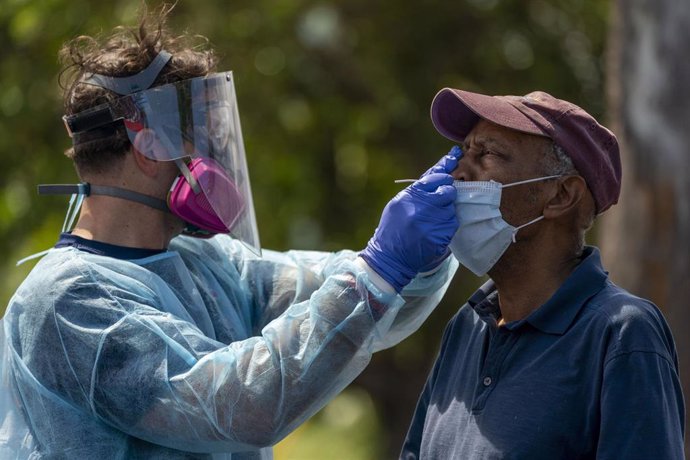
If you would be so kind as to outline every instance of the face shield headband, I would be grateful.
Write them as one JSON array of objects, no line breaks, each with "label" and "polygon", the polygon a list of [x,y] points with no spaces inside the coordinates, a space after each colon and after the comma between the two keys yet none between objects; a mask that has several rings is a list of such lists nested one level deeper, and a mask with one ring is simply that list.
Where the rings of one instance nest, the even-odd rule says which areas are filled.
[{"label": "face shield headband", "polygon": [[[172,185],[167,198],[167,205],[170,211],[188,223],[184,233],[204,237],[219,233],[229,233],[257,253],[261,253],[232,73],[226,72],[186,80],[133,92],[108,103],[62,118],[76,146],[79,142],[79,134],[99,129],[117,123],[123,123],[130,141],[136,150],[150,159],[158,161],[174,161],[182,172]],[[103,86],[120,94],[129,89],[150,85],[169,58],[169,54],[162,51],[146,70],[131,77],[118,78],[93,75],[83,83]],[[118,197],[132,200],[133,191],[127,190]],[[93,185],[85,189],[97,195],[99,187]],[[54,190],[50,192],[44,186],[43,193],[59,193]],[[111,186],[108,195],[117,196]],[[141,202],[151,201],[144,198],[136,201]]]}]

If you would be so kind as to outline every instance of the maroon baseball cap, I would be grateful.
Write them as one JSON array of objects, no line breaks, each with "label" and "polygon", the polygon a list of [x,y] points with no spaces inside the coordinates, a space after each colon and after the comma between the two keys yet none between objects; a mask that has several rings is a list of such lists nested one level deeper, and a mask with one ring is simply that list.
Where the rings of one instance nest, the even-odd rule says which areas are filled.
[{"label": "maroon baseball cap", "polygon": [[462,142],[478,121],[484,119],[498,125],[525,133],[548,137],[564,150],[586,182],[594,198],[598,215],[618,201],[621,185],[621,167],[618,143],[614,134],[581,108],[569,102],[555,98],[547,93],[539,91],[522,96],[489,96],[445,87],[434,97],[431,107],[431,118],[436,129],[444,136],[453,141]]}]

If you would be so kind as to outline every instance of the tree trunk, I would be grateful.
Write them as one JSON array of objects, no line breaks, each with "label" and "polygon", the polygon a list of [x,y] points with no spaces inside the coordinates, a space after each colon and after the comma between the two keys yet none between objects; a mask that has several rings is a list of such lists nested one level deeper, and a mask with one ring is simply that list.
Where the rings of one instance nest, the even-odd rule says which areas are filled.
[{"label": "tree trunk", "polygon": [[[687,202],[690,197],[690,62],[687,51],[690,40],[690,6],[686,0],[615,0],[610,41],[608,85],[611,124],[621,143],[623,170],[623,183],[620,203],[602,217],[600,241],[605,265],[610,269],[613,281],[635,294],[651,300],[660,307],[672,328],[679,356],[680,372],[686,399],[690,394],[690,335],[687,331],[690,321],[690,207]],[[690,450],[686,440],[686,456]]]}]

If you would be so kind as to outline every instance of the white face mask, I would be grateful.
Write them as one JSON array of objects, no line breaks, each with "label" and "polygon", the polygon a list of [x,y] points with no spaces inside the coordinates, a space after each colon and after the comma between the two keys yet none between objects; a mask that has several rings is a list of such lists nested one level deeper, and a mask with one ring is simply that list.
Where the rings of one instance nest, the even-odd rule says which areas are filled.
[{"label": "white face mask", "polygon": [[515,239],[516,235],[519,230],[544,218],[543,215],[517,227],[513,227],[503,219],[500,210],[501,197],[503,188],[560,177],[560,175],[554,175],[511,183],[504,185],[494,181],[455,181],[453,185],[457,191],[455,204],[459,227],[449,246],[453,254],[461,264],[478,276],[482,276],[491,269]]}]

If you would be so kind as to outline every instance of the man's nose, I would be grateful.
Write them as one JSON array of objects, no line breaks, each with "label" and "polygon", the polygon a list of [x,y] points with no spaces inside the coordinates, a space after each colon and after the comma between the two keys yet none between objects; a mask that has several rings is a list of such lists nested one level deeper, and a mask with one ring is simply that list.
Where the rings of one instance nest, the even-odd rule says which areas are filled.
[{"label": "man's nose", "polygon": [[468,181],[472,179],[471,178],[469,163],[463,156],[459,161],[457,167],[451,172],[451,176],[456,180]]}]

